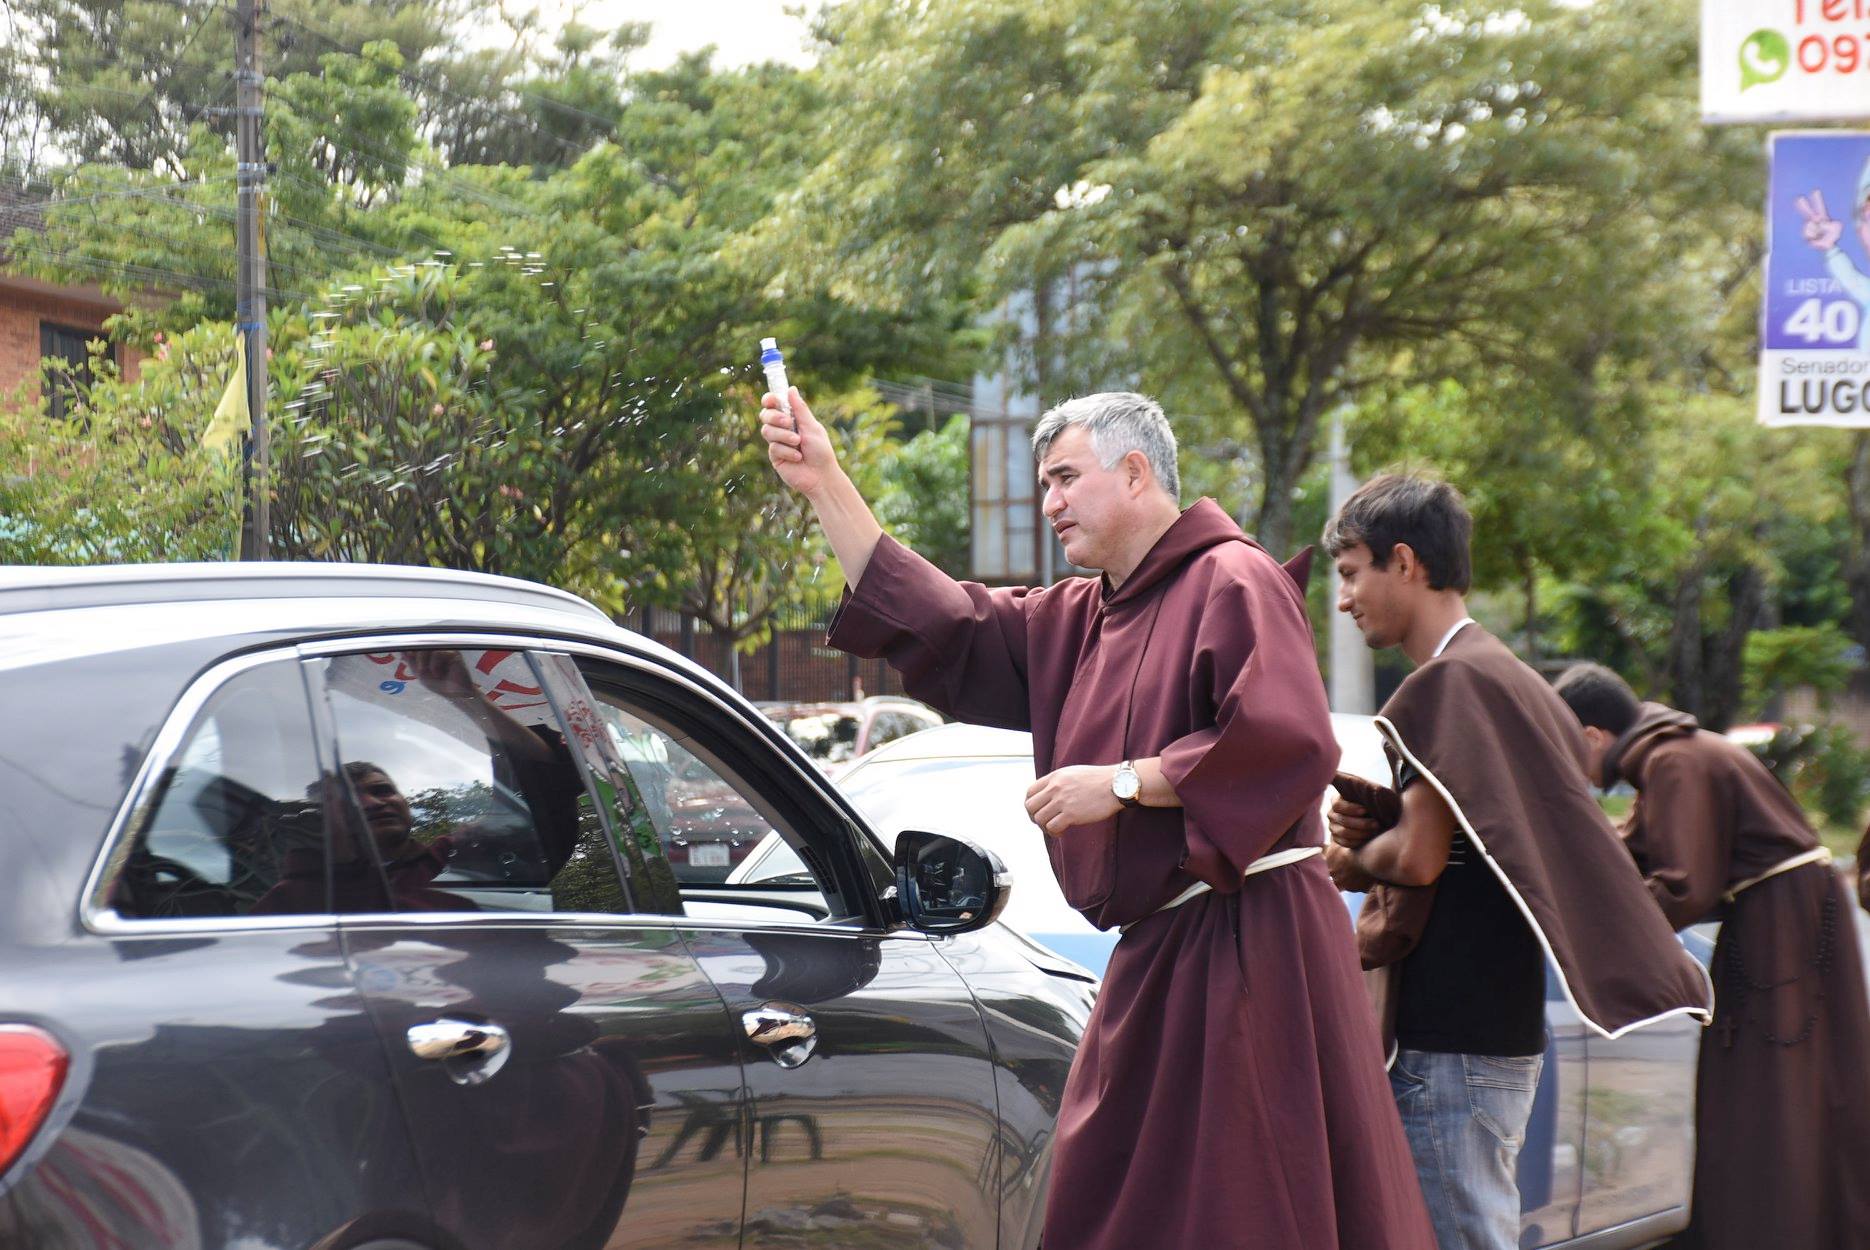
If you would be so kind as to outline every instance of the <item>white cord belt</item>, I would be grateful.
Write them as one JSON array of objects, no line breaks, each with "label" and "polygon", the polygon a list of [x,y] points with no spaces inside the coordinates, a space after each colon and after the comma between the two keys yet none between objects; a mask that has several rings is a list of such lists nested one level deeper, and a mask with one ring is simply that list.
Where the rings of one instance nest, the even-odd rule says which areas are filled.
[{"label": "white cord belt", "polygon": [[1723,894],[1724,901],[1731,903],[1743,892],[1785,872],[1814,863],[1829,864],[1832,857],[1828,849],[1821,847],[1789,858],[1777,864],[1760,874],[1736,884]]},{"label": "white cord belt", "polygon": [[[1243,872],[1243,879],[1264,872],[1301,862],[1323,854],[1323,846],[1307,846],[1287,849],[1264,856],[1250,863]],[[1121,926],[1120,933],[1127,933],[1131,928],[1156,914],[1176,908],[1212,889],[1209,883],[1202,881],[1192,885],[1145,917]]]}]

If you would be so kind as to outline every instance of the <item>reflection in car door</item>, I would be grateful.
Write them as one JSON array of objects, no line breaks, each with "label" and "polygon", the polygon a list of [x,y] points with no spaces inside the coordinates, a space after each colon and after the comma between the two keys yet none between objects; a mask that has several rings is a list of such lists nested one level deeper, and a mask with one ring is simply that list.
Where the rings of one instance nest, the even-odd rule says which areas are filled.
[{"label": "reflection in car door", "polygon": [[739,728],[740,714],[702,691],[647,670],[585,665],[596,698],[667,734],[672,747],[706,759],[722,780],[785,836],[803,844],[828,915],[818,921],[751,886],[738,901],[727,886],[703,883],[693,889],[681,930],[741,1029],[752,1123],[745,1246],[799,1245],[806,1235],[831,1246],[990,1247],[998,1243],[1000,1154],[993,1064],[980,1012],[964,980],[945,959],[940,941],[884,925],[881,892],[888,874],[879,855],[810,777],[758,736]]},{"label": "reflection in car door", "polygon": [[1676,1232],[1686,1223],[1686,1207],[1692,1184],[1695,1092],[1701,1025],[1680,1016],[1636,1030],[1613,1041],[1593,1034],[1586,1041],[1589,1078],[1582,1153],[1583,1184],[1576,1231],[1579,1238],[1634,1221],[1660,1217],[1671,1222],[1658,1232]]},{"label": "reflection in car door", "polygon": [[1566,998],[1555,971],[1548,961],[1545,992],[1547,1047],[1533,1106],[1517,1166],[1522,1213],[1520,1245],[1528,1249],[1563,1244],[1572,1238],[1579,1200],[1587,1082],[1585,1029],[1581,1017]]},{"label": "reflection in car door", "polygon": [[[347,777],[365,769],[360,787],[390,775],[429,828],[430,846],[476,847],[471,859],[384,850],[384,825],[361,798],[353,817],[367,830],[389,881],[391,908],[339,918],[345,951],[397,1080],[434,1217],[465,1250],[567,1250],[656,1246],[737,1247],[745,1176],[741,1064],[721,1001],[668,919],[636,915],[622,885],[627,866],[588,738],[539,661],[521,653],[463,652],[469,672],[496,664],[534,699],[500,721],[472,697],[374,683],[356,669],[369,658],[343,654],[309,662],[308,683],[321,700],[321,729]],[[490,803],[505,787],[520,795],[519,805]],[[419,884],[405,884],[410,862],[421,865]],[[523,715],[531,746],[509,722]],[[489,829],[484,814],[498,806],[499,827]]]}]

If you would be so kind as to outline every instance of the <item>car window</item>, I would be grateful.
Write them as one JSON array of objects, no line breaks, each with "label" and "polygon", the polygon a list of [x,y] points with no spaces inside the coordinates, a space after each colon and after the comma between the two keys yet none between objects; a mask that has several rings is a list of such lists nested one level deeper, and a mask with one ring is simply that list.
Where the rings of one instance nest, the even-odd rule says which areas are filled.
[{"label": "car window", "polygon": [[629,908],[607,832],[539,676],[525,654],[508,650],[422,649],[334,656],[317,669],[330,716],[338,765],[325,798],[345,819],[332,818],[332,890],[336,911],[627,912]]},{"label": "car window", "polygon": [[178,755],[168,768],[148,818],[134,836],[108,895],[118,915],[138,918],[229,917],[259,914],[321,913],[327,911],[322,871],[309,881],[300,874],[323,863],[324,827],[317,798],[320,780],[314,736],[299,663],[294,658],[262,665],[234,676],[210,697],[188,730]]},{"label": "car window", "polygon": [[[752,905],[790,908],[821,917],[843,917],[853,912],[841,899],[835,871],[782,811],[788,804],[766,791],[735,762],[754,744],[735,744],[732,732],[695,722],[693,713],[624,686],[602,669],[584,669],[604,721],[610,729],[660,841],[662,853],[682,887],[688,915],[706,915],[696,900],[730,901],[740,894]],[[772,840],[790,849],[797,868],[749,883],[740,871],[756,850]]]},{"label": "car window", "polygon": [[599,798],[598,808],[609,828],[610,840],[627,879],[633,908],[642,913],[680,915],[685,912],[679,886],[661,848],[661,840],[645,797],[629,768],[628,759],[639,758],[645,744],[626,738],[600,714],[597,701],[568,654],[540,652],[533,655],[545,687],[570,735],[569,740]]},{"label": "car window", "polygon": [[858,718],[848,713],[834,710],[818,710],[788,716],[783,723],[787,735],[805,751],[808,756],[821,763],[840,763],[851,759],[855,751],[861,726]]}]

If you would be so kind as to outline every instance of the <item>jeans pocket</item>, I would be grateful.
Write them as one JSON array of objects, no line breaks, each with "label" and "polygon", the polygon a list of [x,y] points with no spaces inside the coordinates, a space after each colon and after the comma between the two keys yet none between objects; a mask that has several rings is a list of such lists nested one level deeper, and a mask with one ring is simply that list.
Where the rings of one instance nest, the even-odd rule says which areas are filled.
[{"label": "jeans pocket", "polygon": [[1462,1060],[1469,1107],[1474,1119],[1504,1146],[1517,1151],[1523,1141],[1543,1062],[1543,1055],[1521,1056],[1463,1055]]},{"label": "jeans pocket", "polygon": [[1399,1051],[1390,1066],[1388,1073],[1393,1096],[1399,1105],[1415,1098],[1427,1087],[1426,1079],[1406,1067],[1402,1053]]}]

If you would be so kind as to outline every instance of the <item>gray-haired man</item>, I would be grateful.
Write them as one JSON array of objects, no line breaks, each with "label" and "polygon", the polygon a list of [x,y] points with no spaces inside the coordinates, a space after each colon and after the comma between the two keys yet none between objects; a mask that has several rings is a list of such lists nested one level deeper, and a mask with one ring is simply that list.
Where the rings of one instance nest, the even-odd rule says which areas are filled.
[{"label": "gray-haired man", "polygon": [[838,464],[824,431],[794,389],[795,431],[766,397],[762,432],[779,475],[809,498],[853,587],[830,631],[833,645],[895,665],[909,691],[964,720],[1032,731],[1037,778],[1026,799],[1064,893],[1095,925],[1123,930],[1061,1102],[1044,1237],[1051,1250],[1130,1250],[1134,1247],[1432,1248],[1433,1236],[1388,1086],[1343,907],[1322,864],[1319,798],[1338,761],[1300,585],[1209,499],[1180,510],[1173,433],[1157,404],[1137,394],[1098,394],[1063,404],[1043,417],[1033,438],[1046,515],[1073,563],[1102,572],[1038,589],[994,589],[953,580],[887,537]]}]

